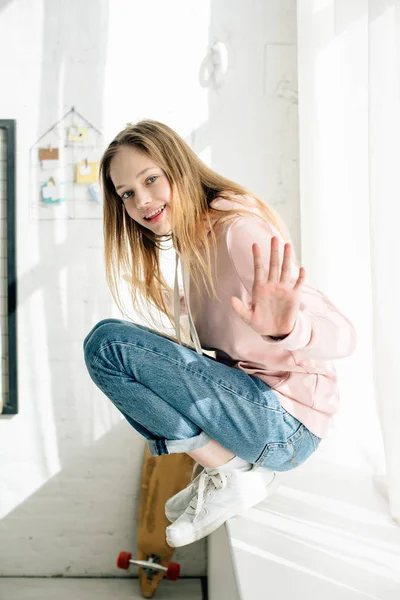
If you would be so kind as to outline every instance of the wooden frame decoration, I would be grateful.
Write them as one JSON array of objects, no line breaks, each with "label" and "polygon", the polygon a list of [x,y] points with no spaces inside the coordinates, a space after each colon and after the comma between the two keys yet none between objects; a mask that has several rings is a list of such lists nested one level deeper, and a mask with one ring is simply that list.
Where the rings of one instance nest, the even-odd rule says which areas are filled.
[{"label": "wooden frame decoration", "polygon": [[16,313],[17,301],[16,256],[16,176],[16,120],[0,120],[0,263],[1,267],[0,278],[1,282],[0,297],[1,356],[0,403],[0,414],[5,415],[14,415],[18,413],[17,367],[17,317]]}]

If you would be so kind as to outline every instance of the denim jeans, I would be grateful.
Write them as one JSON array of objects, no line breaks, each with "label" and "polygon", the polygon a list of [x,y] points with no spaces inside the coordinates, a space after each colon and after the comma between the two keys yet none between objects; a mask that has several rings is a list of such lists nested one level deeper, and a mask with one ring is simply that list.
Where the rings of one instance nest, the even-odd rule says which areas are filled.
[{"label": "denim jeans", "polygon": [[236,455],[250,462],[272,470],[285,471],[301,465],[318,447],[320,440],[295,418],[282,408],[274,391],[259,378],[219,362],[205,354],[201,355],[186,345],[180,345],[167,337],[144,326],[117,319],[106,319],[99,322],[83,341],[86,366],[93,381],[113,403],[136,430],[145,437],[152,455],[188,452],[205,446],[211,438]]}]

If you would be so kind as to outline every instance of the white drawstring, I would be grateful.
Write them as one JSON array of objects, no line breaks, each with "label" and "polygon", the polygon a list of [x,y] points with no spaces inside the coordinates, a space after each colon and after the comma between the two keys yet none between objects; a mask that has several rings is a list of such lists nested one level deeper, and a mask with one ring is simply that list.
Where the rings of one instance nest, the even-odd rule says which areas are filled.
[{"label": "white drawstring", "polygon": [[178,253],[176,252],[175,276],[174,287],[174,312],[175,330],[178,342],[182,346],[180,331],[180,304],[179,291],[178,272],[179,260],[181,264],[181,271],[183,283],[183,288],[186,306],[187,307],[190,330],[191,337],[197,353],[203,354],[200,342],[193,320],[189,301],[190,285],[190,274],[179,257]]},{"label": "white drawstring", "polygon": [[181,346],[180,323],[180,303],[179,290],[178,275],[179,257],[177,253],[176,253],[174,285],[174,320],[176,336],[179,343]]}]

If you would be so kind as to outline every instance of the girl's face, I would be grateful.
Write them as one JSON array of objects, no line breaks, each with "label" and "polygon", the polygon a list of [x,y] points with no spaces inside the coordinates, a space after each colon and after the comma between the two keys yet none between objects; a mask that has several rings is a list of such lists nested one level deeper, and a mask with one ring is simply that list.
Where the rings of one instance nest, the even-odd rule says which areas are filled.
[{"label": "girl's face", "polygon": [[165,235],[171,231],[170,221],[169,217],[170,213],[171,187],[165,173],[150,158],[133,147],[127,146],[122,146],[113,158],[110,165],[110,176],[116,191],[124,205],[128,215],[138,223],[159,235]]}]

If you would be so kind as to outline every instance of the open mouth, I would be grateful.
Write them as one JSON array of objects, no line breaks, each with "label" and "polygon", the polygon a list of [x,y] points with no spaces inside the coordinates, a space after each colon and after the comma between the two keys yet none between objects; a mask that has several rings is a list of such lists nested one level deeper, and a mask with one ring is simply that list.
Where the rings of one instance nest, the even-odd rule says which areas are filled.
[{"label": "open mouth", "polygon": [[161,215],[164,210],[166,205],[165,205],[153,213],[149,216],[143,218],[147,221],[153,221],[158,217]]}]

